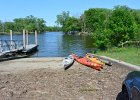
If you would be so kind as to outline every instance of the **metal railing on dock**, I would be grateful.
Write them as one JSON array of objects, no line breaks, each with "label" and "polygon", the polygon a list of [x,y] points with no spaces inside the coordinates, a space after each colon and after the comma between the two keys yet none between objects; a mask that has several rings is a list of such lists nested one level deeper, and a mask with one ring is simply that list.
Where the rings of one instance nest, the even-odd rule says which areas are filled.
[{"label": "metal railing on dock", "polygon": [[37,51],[38,44],[37,43],[37,31],[35,31],[35,44],[29,44],[28,41],[28,30],[26,33],[24,29],[23,31],[23,40],[13,40],[13,37],[12,30],[10,30],[10,40],[0,40],[0,59],[5,58],[11,57],[10,58],[10,59],[13,58],[18,58],[19,56],[21,57],[20,55],[24,55],[22,57],[25,57],[26,55],[30,55],[30,53]]},{"label": "metal railing on dock", "polygon": [[18,40],[0,40],[0,55],[2,55],[6,53],[15,52],[19,51],[23,49],[23,42]]}]

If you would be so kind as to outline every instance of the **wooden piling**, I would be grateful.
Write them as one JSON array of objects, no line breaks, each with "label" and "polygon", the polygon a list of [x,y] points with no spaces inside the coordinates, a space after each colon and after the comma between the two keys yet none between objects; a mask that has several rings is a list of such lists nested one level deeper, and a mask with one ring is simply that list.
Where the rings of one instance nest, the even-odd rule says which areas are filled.
[{"label": "wooden piling", "polygon": [[1,54],[3,50],[2,49],[2,44],[0,40],[0,52]]},{"label": "wooden piling", "polygon": [[23,30],[23,48],[27,49],[26,48],[25,37],[25,30]]},{"label": "wooden piling", "polygon": [[26,45],[30,44],[29,43],[29,42],[28,39],[29,41],[28,34],[28,30],[26,30]]},{"label": "wooden piling", "polygon": [[13,40],[12,35],[12,30],[10,30],[10,40],[12,41]]},{"label": "wooden piling", "polygon": [[37,36],[37,31],[35,29],[35,44],[38,45]]},{"label": "wooden piling", "polygon": [[10,30],[10,43],[9,47],[11,51],[13,49],[12,46],[12,42],[13,38],[12,34],[12,30]]}]

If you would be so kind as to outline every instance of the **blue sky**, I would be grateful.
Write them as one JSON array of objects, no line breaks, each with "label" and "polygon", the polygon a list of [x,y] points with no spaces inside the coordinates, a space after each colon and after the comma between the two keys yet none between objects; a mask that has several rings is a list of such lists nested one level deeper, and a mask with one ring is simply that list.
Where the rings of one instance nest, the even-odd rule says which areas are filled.
[{"label": "blue sky", "polygon": [[73,16],[77,17],[81,15],[84,11],[89,9],[90,8],[107,8],[111,9],[115,7],[113,6],[120,5],[126,5],[131,8],[136,9],[140,9],[140,0],[0,0],[0,20],[4,21],[3,22],[7,21],[11,21],[15,18],[23,18],[27,16],[32,15],[39,18],[43,18],[46,22],[46,23],[47,26],[51,26],[55,25],[56,17],[56,15],[61,14],[62,11],[69,11],[71,16]]}]

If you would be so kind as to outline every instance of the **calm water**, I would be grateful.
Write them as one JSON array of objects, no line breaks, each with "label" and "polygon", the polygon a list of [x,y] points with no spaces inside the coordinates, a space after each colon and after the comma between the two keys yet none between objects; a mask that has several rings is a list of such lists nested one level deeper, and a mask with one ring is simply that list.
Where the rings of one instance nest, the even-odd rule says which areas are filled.
[{"label": "calm water", "polygon": [[[92,40],[91,37],[87,36],[68,35],[65,34],[61,32],[48,32],[44,33],[38,34],[38,42],[39,46],[38,48],[38,52],[33,55],[32,57],[62,57],[67,56],[72,53],[72,52],[77,54],[81,56],[83,56],[85,53],[90,52],[93,50]],[[18,35],[13,34],[15,35],[13,35],[13,40],[22,40],[22,34]],[[30,34],[29,37],[29,43],[34,43],[34,34]],[[0,39],[5,40],[6,38],[6,40],[10,39],[10,36],[8,35],[0,35]]]}]

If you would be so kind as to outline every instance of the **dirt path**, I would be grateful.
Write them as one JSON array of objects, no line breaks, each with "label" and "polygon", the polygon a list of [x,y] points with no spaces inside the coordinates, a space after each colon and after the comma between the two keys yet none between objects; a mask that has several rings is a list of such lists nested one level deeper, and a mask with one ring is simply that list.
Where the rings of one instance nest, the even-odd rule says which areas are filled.
[{"label": "dirt path", "polygon": [[25,59],[14,60],[10,61],[0,62],[0,100],[116,100],[116,98],[120,98],[121,86],[124,79],[128,72],[132,71],[131,70],[122,66],[118,66],[114,64],[113,66],[104,66],[104,70],[103,68],[102,71],[97,71],[93,69],[84,66],[75,62],[73,66],[67,70],[65,72],[61,63],[63,58],[27,58]]}]

